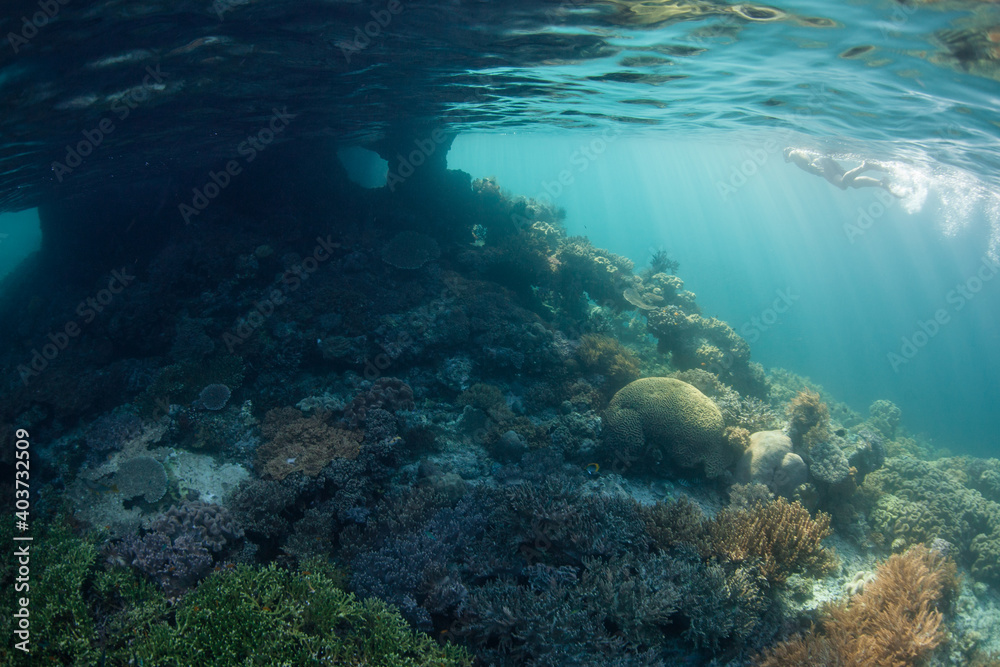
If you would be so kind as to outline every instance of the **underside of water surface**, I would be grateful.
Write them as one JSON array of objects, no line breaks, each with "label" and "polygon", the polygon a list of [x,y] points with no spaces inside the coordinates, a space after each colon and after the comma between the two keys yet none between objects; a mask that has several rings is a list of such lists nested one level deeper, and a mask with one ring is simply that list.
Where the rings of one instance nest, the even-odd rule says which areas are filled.
[{"label": "underside of water surface", "polygon": [[722,3],[713,1],[217,0],[141,1],[10,0],[0,14],[0,490],[12,515],[2,526],[0,662],[13,665],[602,665],[1000,665],[1000,477],[996,433],[1000,266],[1000,12],[992,1]]}]

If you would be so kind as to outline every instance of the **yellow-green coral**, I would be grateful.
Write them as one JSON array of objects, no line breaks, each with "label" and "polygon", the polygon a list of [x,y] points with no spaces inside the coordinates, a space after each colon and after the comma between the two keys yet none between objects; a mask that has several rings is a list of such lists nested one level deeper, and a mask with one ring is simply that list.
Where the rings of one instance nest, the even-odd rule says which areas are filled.
[{"label": "yellow-green coral", "polygon": [[[732,460],[731,451],[723,437],[723,419],[720,411],[712,401],[690,384],[671,378],[646,378],[632,382],[614,395],[606,412],[605,444],[610,457],[626,465],[654,465],[661,462],[692,469],[703,464],[707,476],[717,477]],[[670,471],[663,469],[664,475]]]},{"label": "yellow-green coral", "polygon": [[881,535],[885,543],[899,548],[918,543],[929,543],[938,538],[945,539],[957,548],[958,560],[969,566],[975,578],[1000,585],[1000,569],[996,565],[1000,550],[1000,504],[983,497],[980,491],[975,489],[962,459],[945,459],[929,462],[908,458],[888,459],[885,467],[868,475],[862,488],[864,499],[871,503],[869,518],[873,528]]},{"label": "yellow-green coral", "polygon": [[598,334],[587,334],[582,336],[578,354],[585,368],[590,371],[600,373],[608,379],[611,391],[615,391],[625,385],[639,377],[640,369],[638,357],[633,352],[611,337]]}]

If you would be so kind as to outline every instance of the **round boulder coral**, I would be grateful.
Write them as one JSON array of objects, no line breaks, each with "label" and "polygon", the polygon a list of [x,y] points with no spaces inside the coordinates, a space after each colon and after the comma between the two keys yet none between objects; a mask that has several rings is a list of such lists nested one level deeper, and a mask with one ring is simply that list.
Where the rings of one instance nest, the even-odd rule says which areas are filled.
[{"label": "round boulder coral", "polygon": [[723,437],[723,417],[714,403],[695,387],[685,382],[671,378],[645,378],[630,383],[614,395],[605,414],[606,427],[604,439],[609,456],[628,465],[652,464],[664,459],[682,468],[695,468],[702,464],[708,477],[717,477],[729,463],[729,449]]},{"label": "round boulder coral", "polygon": [[801,457],[792,451],[792,440],[780,430],[753,433],[750,437],[750,445],[744,454],[737,469],[737,480],[742,483],[758,483],[766,485],[771,491],[781,496],[790,497],[797,487],[807,481],[808,475],[807,466]]}]

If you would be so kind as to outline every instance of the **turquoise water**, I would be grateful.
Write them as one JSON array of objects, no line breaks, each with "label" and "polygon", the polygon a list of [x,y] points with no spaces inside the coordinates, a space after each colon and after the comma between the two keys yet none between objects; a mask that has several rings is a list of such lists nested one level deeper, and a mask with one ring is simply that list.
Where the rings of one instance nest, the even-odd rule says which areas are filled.
[{"label": "turquoise water", "polygon": [[[628,667],[642,665],[995,664],[1000,651],[1000,474],[996,430],[1000,347],[1000,4],[990,0],[782,0],[772,5],[712,0],[8,0],[0,15],[0,263],[0,488],[16,519],[0,526],[6,556],[32,540],[31,562],[0,559],[0,615],[0,663],[90,665],[378,664]],[[31,571],[30,600],[13,596],[23,568]],[[862,616],[871,624],[832,631]]]},{"label": "turquoise water", "polygon": [[[568,230],[630,258],[641,267],[655,250],[665,248],[682,264],[679,273],[707,311],[731,323],[751,344],[754,360],[809,376],[862,413],[877,398],[891,399],[904,410],[906,422],[953,450],[989,456],[995,447],[991,407],[1000,397],[991,372],[1000,360],[993,339],[1000,323],[1000,282],[985,281],[978,292],[956,290],[969,279],[975,289],[978,269],[993,258],[998,200],[975,173],[940,167],[940,177],[929,176],[923,201],[897,200],[880,189],[840,190],[784,161],[779,150],[766,147],[815,145],[811,137],[760,132],[739,134],[734,142],[623,136],[613,139],[595,160],[574,162],[590,144],[584,137],[464,136],[453,147],[449,164],[478,175],[493,175],[513,192],[551,198],[567,211]],[[936,333],[911,356],[903,357],[903,338],[921,340],[921,326],[943,308],[949,321],[925,328]],[[789,304],[785,313],[767,313],[777,299]],[[557,179],[563,169],[572,173],[572,184],[562,186]]]}]

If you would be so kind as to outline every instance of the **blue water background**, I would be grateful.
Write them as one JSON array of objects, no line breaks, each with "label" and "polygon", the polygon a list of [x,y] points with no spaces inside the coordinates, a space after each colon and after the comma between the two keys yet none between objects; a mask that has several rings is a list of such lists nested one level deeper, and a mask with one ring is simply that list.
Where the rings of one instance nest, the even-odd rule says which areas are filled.
[{"label": "blue water background", "polygon": [[[892,400],[902,408],[905,426],[957,451],[996,456],[995,410],[1000,394],[995,375],[1000,362],[997,334],[1000,329],[1000,279],[988,280],[970,300],[950,291],[977,274],[991,245],[987,208],[996,204],[983,193],[974,174],[949,169],[933,179],[920,209],[909,213],[901,202],[873,189],[842,190],[785,162],[777,146],[811,144],[809,137],[769,132],[692,139],[645,135],[613,137],[599,155],[601,131],[568,135],[468,135],[458,138],[448,163],[478,176],[494,175],[512,193],[551,198],[567,211],[567,228],[644,266],[653,250],[665,247],[680,264],[679,274],[697,295],[704,314],[724,319],[751,342],[754,360],[808,376],[865,416],[870,402],[880,398]],[[887,354],[901,352],[903,336],[911,339],[942,308],[949,318],[911,359],[893,369]],[[774,320],[773,303],[785,293],[791,305]],[[719,185],[742,182],[733,173],[741,169],[752,174],[730,192]],[[558,190],[560,172],[567,172],[572,182]],[[589,146],[592,160],[580,159]]]}]

